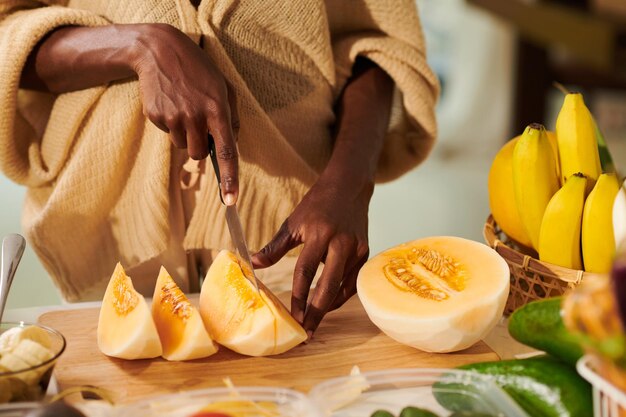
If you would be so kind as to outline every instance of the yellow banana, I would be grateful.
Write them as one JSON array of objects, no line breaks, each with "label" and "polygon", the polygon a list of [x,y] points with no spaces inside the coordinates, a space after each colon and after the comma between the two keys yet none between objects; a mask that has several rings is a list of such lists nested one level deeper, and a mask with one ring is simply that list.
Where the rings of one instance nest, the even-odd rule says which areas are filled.
[{"label": "yellow banana", "polygon": [[513,169],[512,164],[513,152],[519,138],[520,137],[516,137],[505,144],[499,151],[494,159],[490,169],[488,179],[489,201],[491,212],[497,223],[508,237],[525,246],[532,247],[532,243],[525,231],[515,201],[515,196],[513,186]]},{"label": "yellow banana", "polygon": [[581,254],[581,227],[587,180],[583,174],[578,173],[569,177],[565,184],[551,199],[545,211],[542,222],[538,249],[540,260],[568,268],[581,270],[583,266]]},{"label": "yellow banana", "polygon": [[558,115],[556,125],[556,131],[561,168],[562,184],[572,175],[579,172],[588,177],[587,194],[591,191],[598,177],[602,173],[593,117],[586,106],[581,93],[571,93],[566,95],[561,109]]},{"label": "yellow banana", "polygon": [[546,134],[550,142],[551,147],[555,158],[556,166],[557,176],[559,180],[559,186],[560,188],[563,184],[561,177],[560,157],[559,154],[557,137],[555,132],[549,131],[547,129]]},{"label": "yellow banana", "polygon": [[525,231],[535,249],[539,249],[539,237],[541,225],[545,209],[553,195],[559,188],[559,181],[557,175],[555,159],[551,146],[544,127],[539,124],[531,124],[526,129],[515,146],[513,154],[513,180],[516,205]]},{"label": "yellow banana", "polygon": [[614,235],[616,248],[620,248],[623,244],[626,248],[626,182],[625,180],[615,199],[613,207],[613,221]]},{"label": "yellow banana", "polygon": [[613,227],[613,205],[620,187],[616,174],[601,174],[592,191],[587,198],[584,207],[582,225],[582,251],[584,267],[586,271],[597,273],[606,273],[610,272],[615,251],[615,241]]}]

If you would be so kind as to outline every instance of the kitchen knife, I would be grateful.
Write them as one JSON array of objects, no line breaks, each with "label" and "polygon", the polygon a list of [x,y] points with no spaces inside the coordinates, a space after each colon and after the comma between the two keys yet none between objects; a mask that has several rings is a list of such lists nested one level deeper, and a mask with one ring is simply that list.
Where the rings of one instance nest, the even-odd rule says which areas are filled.
[{"label": "kitchen knife", "polygon": [[[236,205],[226,206],[226,219],[231,238],[236,250],[236,254],[240,262],[241,268],[244,275],[253,285],[258,293],[259,289],[257,279],[253,268],[251,260],[237,208]],[[216,176],[217,180],[220,199],[224,205],[221,189],[221,177],[217,159],[214,139],[209,134],[209,153]]]}]

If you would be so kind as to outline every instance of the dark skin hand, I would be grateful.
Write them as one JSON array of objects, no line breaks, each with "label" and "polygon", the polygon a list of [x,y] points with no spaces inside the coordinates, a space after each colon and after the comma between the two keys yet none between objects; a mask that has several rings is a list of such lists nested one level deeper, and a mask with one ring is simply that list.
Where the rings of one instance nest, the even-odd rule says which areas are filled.
[{"label": "dark skin hand", "polygon": [[229,205],[236,203],[238,192],[238,157],[233,127],[238,125],[235,95],[230,90],[223,76],[204,51],[187,36],[172,26],[161,24],[139,24],[135,25],[113,25],[93,28],[81,27],[67,27],[56,30],[33,51],[24,69],[21,82],[21,87],[60,93],[79,90],[105,84],[109,82],[137,76],[139,81],[144,115],[162,130],[170,134],[171,142],[178,148],[186,148],[190,157],[198,160],[208,157],[208,132],[214,137],[221,175],[221,183],[224,202]]},{"label": "dark skin hand", "polygon": [[[138,77],[145,116],[158,127],[169,134],[173,144],[179,148],[186,148],[191,158],[202,159],[208,155],[208,132],[214,137],[220,166],[223,198],[227,204],[235,204],[238,194],[238,156],[233,129],[238,123],[235,97],[222,75],[207,55],[190,38],[171,26],[159,24],[138,24],[134,25],[113,25],[93,28],[71,27],[57,29],[40,43],[30,56],[22,74],[21,87],[56,93],[75,91],[133,77]],[[295,267],[291,312],[311,336],[327,312],[340,306],[356,293],[357,273],[368,257],[368,209],[374,186],[375,171],[389,122],[393,83],[387,74],[370,61],[358,58],[354,71],[337,104],[338,119],[332,156],[325,170],[266,247],[252,257],[255,268],[266,268],[276,263],[290,250],[300,245],[304,245]],[[321,261],[325,266],[316,288],[308,302],[311,284]]]},{"label": "dark skin hand", "polygon": [[[317,328],[326,313],[341,306],[356,293],[356,281],[359,270],[367,260],[369,254],[368,237],[368,209],[374,186],[375,171],[389,122],[393,86],[393,82],[387,74],[370,61],[358,59],[354,69],[354,75],[347,85],[338,104],[338,127],[331,160],[320,177],[269,243],[252,258],[255,268],[264,268],[275,264],[290,250],[300,245],[304,245],[295,266],[291,306],[291,314],[304,326],[310,337]],[[308,301],[311,284],[320,263],[324,261],[324,268],[310,301]]]}]

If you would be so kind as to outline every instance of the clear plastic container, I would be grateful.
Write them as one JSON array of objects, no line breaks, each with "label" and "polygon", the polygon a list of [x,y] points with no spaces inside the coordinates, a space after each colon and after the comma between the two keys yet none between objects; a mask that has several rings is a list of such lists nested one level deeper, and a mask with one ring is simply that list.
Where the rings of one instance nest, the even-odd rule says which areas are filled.
[{"label": "clear plastic container", "polygon": [[309,394],[309,398],[320,408],[324,416],[341,417],[368,417],[377,410],[386,410],[397,416],[404,407],[411,406],[426,409],[442,417],[450,416],[455,411],[469,411],[495,417],[529,417],[508,395],[485,376],[473,372],[447,369],[398,369],[393,370],[370,372],[329,380],[314,387]]},{"label": "clear plastic container", "polygon": [[288,389],[264,387],[235,387],[233,388],[213,388],[201,390],[183,392],[157,397],[120,408],[115,413],[115,417],[191,417],[209,407],[211,411],[216,412],[221,411],[226,414],[243,415],[247,417],[323,417],[318,408],[304,394]]}]

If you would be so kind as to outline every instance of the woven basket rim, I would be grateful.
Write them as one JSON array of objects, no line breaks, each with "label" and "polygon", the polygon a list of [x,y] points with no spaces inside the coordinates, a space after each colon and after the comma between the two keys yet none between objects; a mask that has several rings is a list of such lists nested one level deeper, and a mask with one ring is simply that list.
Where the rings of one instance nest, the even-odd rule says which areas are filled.
[{"label": "woven basket rim", "polygon": [[483,235],[488,245],[492,248],[510,264],[514,264],[524,270],[539,274],[548,277],[555,278],[568,283],[579,284],[583,279],[596,274],[578,270],[571,269],[545,262],[523,253],[508,245],[498,237],[499,230],[497,223],[491,213],[485,222],[483,230]]}]

